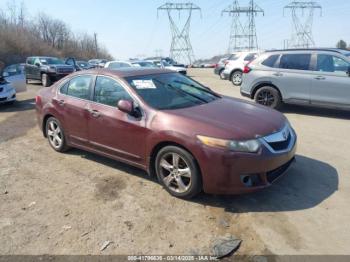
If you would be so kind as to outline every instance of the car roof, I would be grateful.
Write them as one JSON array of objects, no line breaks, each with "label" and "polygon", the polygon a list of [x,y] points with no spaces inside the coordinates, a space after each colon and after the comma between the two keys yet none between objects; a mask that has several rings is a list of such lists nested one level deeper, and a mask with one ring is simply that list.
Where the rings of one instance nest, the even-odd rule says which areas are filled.
[{"label": "car roof", "polygon": [[158,74],[170,73],[174,73],[174,71],[164,69],[152,68],[145,68],[132,67],[128,68],[121,68],[117,70],[103,69],[94,69],[88,70],[81,72],[77,72],[72,75],[91,74],[104,74],[117,77],[122,78],[137,76],[153,75]]},{"label": "car roof", "polygon": [[305,51],[309,52],[318,51],[329,52],[333,52],[341,54],[346,54],[350,53],[350,50],[346,50],[335,48],[297,48],[293,49],[286,49],[270,50],[266,51],[266,53],[281,52],[301,52]]}]

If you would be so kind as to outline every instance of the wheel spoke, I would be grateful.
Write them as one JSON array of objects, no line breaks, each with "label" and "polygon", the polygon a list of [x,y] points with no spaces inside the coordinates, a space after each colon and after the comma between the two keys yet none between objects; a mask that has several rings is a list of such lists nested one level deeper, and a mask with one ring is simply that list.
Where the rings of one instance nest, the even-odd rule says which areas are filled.
[{"label": "wheel spoke", "polygon": [[160,166],[165,169],[165,170],[170,171],[173,169],[173,166],[164,159],[162,159],[160,163]]},{"label": "wheel spoke", "polygon": [[186,191],[187,189],[186,185],[184,184],[181,178],[182,177],[178,177],[177,179],[176,177],[176,181],[179,191],[182,192]]},{"label": "wheel spoke", "polygon": [[183,177],[191,178],[191,173],[189,168],[187,167],[188,168],[180,169],[178,171],[180,176]]},{"label": "wheel spoke", "polygon": [[165,185],[169,187],[170,183],[174,180],[174,177],[171,175],[166,176],[168,177],[164,177],[163,182],[164,180]]},{"label": "wheel spoke", "polygon": [[50,122],[50,126],[49,124],[51,130],[54,131],[56,130],[54,123],[55,122]]},{"label": "wheel spoke", "polygon": [[55,139],[58,145],[60,145],[62,141],[62,139],[58,136],[56,136]]},{"label": "wheel spoke", "polygon": [[54,137],[54,132],[53,131],[49,129],[48,132],[48,136],[52,137],[53,135]]},{"label": "wheel spoke", "polygon": [[179,159],[180,159],[178,154],[174,153],[172,155],[173,166],[174,168],[178,168],[179,166]]}]

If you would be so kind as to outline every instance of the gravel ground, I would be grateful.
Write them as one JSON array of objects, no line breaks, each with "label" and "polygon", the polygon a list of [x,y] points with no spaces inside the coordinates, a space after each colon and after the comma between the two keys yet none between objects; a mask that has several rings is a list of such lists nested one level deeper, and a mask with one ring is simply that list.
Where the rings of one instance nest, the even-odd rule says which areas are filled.
[{"label": "gravel ground", "polygon": [[[0,255],[23,254],[31,255],[46,254],[74,255],[101,254],[148,254],[171,255],[209,254],[212,241],[221,236],[232,234],[242,239],[243,243],[237,254],[247,255],[294,254],[302,255],[319,254],[325,255],[338,254],[350,254],[350,225],[349,221],[350,175],[349,155],[350,141],[347,137],[350,132],[350,112],[346,112],[291,106],[285,107],[283,111],[297,131],[299,138],[297,162],[284,177],[269,189],[252,195],[236,196],[217,196],[202,194],[192,201],[184,201],[172,197],[142,171],[120,163],[79,150],[72,150],[65,154],[58,154],[52,150],[37,127],[34,109],[34,96],[40,85],[30,84],[27,92],[18,95],[18,101],[14,106],[0,105]],[[212,70],[192,69],[189,75],[220,93],[240,98],[239,89],[227,81],[223,81],[213,74]],[[113,242],[103,251],[99,251],[106,240]]]}]

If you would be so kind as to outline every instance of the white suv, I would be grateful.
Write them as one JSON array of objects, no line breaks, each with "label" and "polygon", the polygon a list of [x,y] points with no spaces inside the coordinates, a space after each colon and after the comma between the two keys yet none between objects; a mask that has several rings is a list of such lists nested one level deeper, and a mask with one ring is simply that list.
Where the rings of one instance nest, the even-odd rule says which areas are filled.
[{"label": "white suv", "polygon": [[233,54],[226,62],[225,70],[224,70],[222,74],[225,80],[229,80],[233,83],[232,84],[236,86],[240,86],[242,83],[242,76],[244,68],[246,65],[258,57],[259,53],[258,51],[248,51],[246,52],[238,52]]},{"label": "white suv", "polygon": [[346,109],[350,109],[350,51],[337,49],[296,49],[292,50],[273,51],[264,53],[257,59],[244,68],[243,83],[241,87],[241,94],[255,100],[257,103],[274,108],[277,108],[284,103],[310,105]]}]

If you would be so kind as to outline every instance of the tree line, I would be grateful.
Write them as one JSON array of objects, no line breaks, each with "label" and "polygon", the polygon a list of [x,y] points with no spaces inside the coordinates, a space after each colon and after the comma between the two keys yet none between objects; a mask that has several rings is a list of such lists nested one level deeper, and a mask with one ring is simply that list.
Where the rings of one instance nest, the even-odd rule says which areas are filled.
[{"label": "tree line", "polygon": [[25,62],[26,57],[31,56],[46,56],[69,57],[74,57],[77,59],[87,60],[95,58],[100,58],[112,60],[112,57],[104,47],[100,46],[95,35],[90,35],[86,33],[77,34],[73,32],[67,24],[61,20],[53,18],[44,13],[40,13],[34,17],[30,18],[23,3],[19,4],[9,2],[6,8],[0,10],[0,60],[6,64],[21,63]]}]

